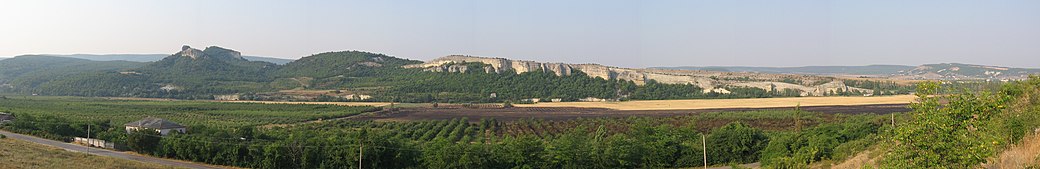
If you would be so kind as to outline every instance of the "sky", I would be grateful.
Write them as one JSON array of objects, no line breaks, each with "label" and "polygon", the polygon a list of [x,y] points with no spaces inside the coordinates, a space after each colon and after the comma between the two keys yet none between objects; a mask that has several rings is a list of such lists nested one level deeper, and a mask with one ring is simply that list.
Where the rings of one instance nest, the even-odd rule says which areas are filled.
[{"label": "sky", "polygon": [[1040,67],[1040,1],[1034,0],[815,0],[793,1],[767,0],[728,1],[714,0],[618,0],[503,0],[491,1],[471,0],[405,1],[339,0],[335,1],[219,0],[142,1],[138,0],[15,0],[0,2],[0,56],[6,57],[25,54],[173,54],[184,44],[199,48],[215,45],[236,50],[246,55],[297,58],[328,51],[360,50],[419,60],[428,60],[443,56],[457,54],[552,62],[593,63],[625,67],[684,66],[783,66],[888,64],[913,65],[949,62],[1035,68]]}]

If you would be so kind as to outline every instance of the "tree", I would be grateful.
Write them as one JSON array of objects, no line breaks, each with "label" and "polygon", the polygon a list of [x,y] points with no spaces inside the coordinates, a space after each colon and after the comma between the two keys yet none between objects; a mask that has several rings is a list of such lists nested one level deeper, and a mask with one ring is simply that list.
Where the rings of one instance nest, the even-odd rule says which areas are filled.
[{"label": "tree", "polygon": [[[919,84],[917,90],[918,102],[911,104],[912,112],[912,120],[895,129],[894,141],[896,145],[893,149],[892,155],[886,157],[883,161],[886,165],[902,168],[935,168],[939,167],[968,168],[985,161],[986,154],[993,152],[995,148],[1002,140],[992,137],[987,137],[984,132],[991,130],[995,126],[990,126],[985,123],[1004,108],[1009,98],[1003,95],[965,93],[946,96],[938,96],[938,91],[942,91],[938,82],[926,82]],[[947,104],[940,103],[941,100],[947,100]]]},{"label": "tree", "polygon": [[160,143],[161,137],[159,132],[155,130],[147,129],[143,129],[141,130],[131,130],[127,137],[127,147],[134,151],[144,154],[150,153],[154,151]]},{"label": "tree", "polygon": [[714,164],[733,163],[746,163],[755,162],[758,158],[761,150],[766,147],[769,138],[759,129],[753,128],[746,124],[738,122],[734,122],[717,129],[713,130],[707,139],[709,147],[708,153],[710,157],[709,162]]}]

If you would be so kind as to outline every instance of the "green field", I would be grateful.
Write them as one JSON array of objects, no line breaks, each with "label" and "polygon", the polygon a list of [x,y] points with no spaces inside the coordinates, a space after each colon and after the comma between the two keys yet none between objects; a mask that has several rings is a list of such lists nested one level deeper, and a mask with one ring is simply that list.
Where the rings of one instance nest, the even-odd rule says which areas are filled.
[{"label": "green field", "polygon": [[10,96],[0,100],[0,112],[12,112],[16,115],[23,115],[60,118],[73,122],[87,122],[110,121],[111,125],[118,126],[147,117],[155,117],[170,120],[186,126],[201,126],[217,128],[232,128],[244,126],[254,126],[268,124],[283,124],[348,116],[375,109],[374,107],[352,107],[329,105],[256,104],[250,103],[228,103],[201,101],[152,101],[130,100],[114,100],[98,98],[71,97],[29,96]]}]

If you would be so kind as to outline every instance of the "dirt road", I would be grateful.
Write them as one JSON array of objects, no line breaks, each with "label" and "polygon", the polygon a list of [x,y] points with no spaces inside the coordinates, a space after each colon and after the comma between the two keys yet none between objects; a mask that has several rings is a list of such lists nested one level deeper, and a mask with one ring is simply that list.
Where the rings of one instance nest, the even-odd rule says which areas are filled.
[{"label": "dirt road", "polygon": [[84,152],[95,155],[112,157],[143,162],[150,163],[154,163],[171,166],[178,167],[201,169],[211,169],[230,168],[228,167],[222,167],[204,164],[195,163],[176,160],[159,158],[134,154],[103,149],[93,148],[74,144],[51,140],[25,135],[13,133],[11,132],[0,130],[0,134],[6,135],[9,139],[15,139],[52,146],[75,152]]}]

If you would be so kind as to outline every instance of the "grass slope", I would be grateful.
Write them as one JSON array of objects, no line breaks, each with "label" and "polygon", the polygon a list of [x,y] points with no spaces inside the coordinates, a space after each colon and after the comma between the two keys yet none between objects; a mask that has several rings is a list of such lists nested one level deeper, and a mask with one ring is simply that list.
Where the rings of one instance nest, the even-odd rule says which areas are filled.
[{"label": "grass slope", "polygon": [[66,151],[58,148],[7,138],[8,139],[0,139],[0,168],[16,169],[25,168],[142,168],[174,168],[156,164],[152,164],[101,156],[97,156],[80,153]]}]

